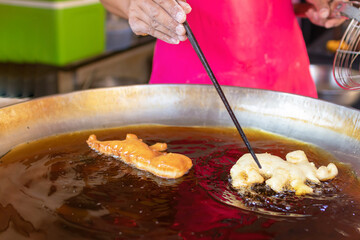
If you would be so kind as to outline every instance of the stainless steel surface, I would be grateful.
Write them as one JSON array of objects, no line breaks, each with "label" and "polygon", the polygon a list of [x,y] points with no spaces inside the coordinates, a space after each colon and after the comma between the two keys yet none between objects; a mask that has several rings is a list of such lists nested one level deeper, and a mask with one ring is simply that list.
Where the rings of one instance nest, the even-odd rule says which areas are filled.
[{"label": "stainless steel surface", "polygon": [[342,14],[352,19],[353,19],[348,26],[342,38],[338,48],[335,55],[333,66],[333,70],[336,82],[338,83],[340,87],[350,90],[360,90],[359,60],[358,56],[359,56],[360,28],[360,10],[357,8],[360,6],[359,2],[355,1],[351,1],[347,2],[338,2],[337,8]]},{"label": "stainless steel surface", "polygon": [[16,98],[20,98],[35,97],[49,95],[57,93],[58,91],[56,74],[53,72],[55,68],[54,67],[37,65],[38,64],[29,65],[25,64],[5,63],[0,63],[0,97]]},{"label": "stainless steel surface", "polygon": [[[360,2],[358,1],[334,1],[333,11],[331,12],[331,16],[334,17],[339,17],[344,16],[351,19],[354,19],[360,22],[360,10],[357,8],[360,6]],[[303,17],[301,18],[307,17],[306,12],[311,8],[315,9],[316,7],[311,3],[307,2],[305,3],[293,3],[293,7],[295,15],[298,17]]]},{"label": "stainless steel surface", "polygon": [[148,42],[127,50],[111,53],[64,67],[55,67],[43,65],[31,64],[0,63],[0,97],[24,98],[28,97],[33,98],[78,90],[91,88],[140,84],[146,84],[150,77],[153,52],[155,42]]},{"label": "stainless steel surface", "polygon": [[359,4],[357,1],[341,2],[342,1],[338,2],[336,6],[336,10],[340,12],[342,15],[360,22],[360,10],[356,7],[352,5],[355,5],[359,6]]},{"label": "stainless steel surface", "polygon": [[[232,121],[213,87],[205,85],[139,85],[135,86],[89,90],[60,95],[41,98],[14,105],[0,109],[0,155],[4,154],[16,145],[47,136],[80,130],[149,123],[185,126],[233,126]],[[224,91],[240,123],[245,127],[254,127],[314,144],[332,153],[340,160],[345,157],[359,175],[360,171],[360,111],[320,100],[289,94],[269,91],[231,87],[224,87]]]},{"label": "stainless steel surface", "polygon": [[334,78],[333,73],[333,67],[330,65],[310,65],[310,72],[315,82],[317,88],[318,96],[321,99],[332,102],[338,104],[348,106],[353,106],[357,105],[360,101],[360,91],[349,91],[345,90],[338,86]]},{"label": "stainless steel surface", "polygon": [[[332,17],[340,17],[342,15],[353,19],[348,26],[343,36],[335,55],[335,58],[333,62],[333,70],[336,82],[343,88],[349,90],[356,90],[360,89],[360,76],[356,70],[359,70],[359,58],[358,60],[360,43],[360,9],[359,11],[360,2],[356,1],[336,1],[335,10],[331,14]],[[297,3],[292,6],[297,17],[306,17],[306,12],[311,8],[315,7],[309,3]],[[318,52],[319,48],[315,51]]]}]

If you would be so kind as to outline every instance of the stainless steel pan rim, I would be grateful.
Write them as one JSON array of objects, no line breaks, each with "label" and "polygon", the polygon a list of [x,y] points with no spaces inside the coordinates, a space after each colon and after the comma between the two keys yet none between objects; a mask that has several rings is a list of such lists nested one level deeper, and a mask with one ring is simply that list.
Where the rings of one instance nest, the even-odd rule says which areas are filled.
[{"label": "stainless steel pan rim", "polygon": [[[112,127],[137,124],[159,124],[183,126],[234,126],[214,88],[210,85],[136,85],[131,86],[90,90],[76,92],[39,98],[0,109],[0,155],[4,154],[16,145],[37,139],[52,135],[81,130]],[[252,127],[261,129],[314,144],[327,150],[340,159],[345,155],[356,170],[360,172],[360,111],[320,100],[291,94],[263,90],[234,87],[222,87],[242,127]]]}]

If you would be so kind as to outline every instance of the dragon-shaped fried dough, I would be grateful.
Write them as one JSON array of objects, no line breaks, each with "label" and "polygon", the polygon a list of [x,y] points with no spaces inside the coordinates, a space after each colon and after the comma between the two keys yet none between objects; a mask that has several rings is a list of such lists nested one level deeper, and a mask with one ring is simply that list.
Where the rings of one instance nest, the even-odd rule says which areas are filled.
[{"label": "dragon-shaped fried dough", "polygon": [[126,139],[121,141],[98,141],[95,135],[90,135],[87,141],[88,146],[99,153],[118,158],[124,162],[133,166],[141,170],[144,170],[163,178],[178,178],[187,173],[192,166],[192,162],[191,159],[184,155],[175,153],[168,153],[164,152],[167,148],[167,143],[157,143],[151,146],[149,146],[140,139],[135,134],[127,134]]}]

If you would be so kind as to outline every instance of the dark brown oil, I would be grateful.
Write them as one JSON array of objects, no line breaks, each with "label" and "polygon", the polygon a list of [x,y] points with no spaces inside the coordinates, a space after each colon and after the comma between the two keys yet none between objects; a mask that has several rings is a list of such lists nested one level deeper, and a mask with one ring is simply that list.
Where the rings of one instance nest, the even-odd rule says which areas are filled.
[{"label": "dark brown oil", "polygon": [[[315,162],[317,166],[335,162],[340,172],[336,179],[324,183],[320,186],[314,186],[317,194],[310,196],[295,196],[291,193],[277,194],[266,189],[262,186],[255,186],[252,194],[240,194],[232,189],[229,180],[229,171],[233,164],[247,151],[235,129],[229,128],[205,128],[150,126],[134,126],[121,128],[75,133],[53,137],[22,145],[14,149],[1,158],[0,171],[0,239],[17,239],[22,236],[31,239],[360,239],[360,189],[358,180],[347,166],[338,162],[334,157],[325,151],[308,144],[252,129],[246,129],[246,133],[256,153],[267,152],[284,158],[288,152],[299,149],[305,151],[310,161]],[[95,133],[100,140],[115,140],[124,139],[127,133],[133,133],[150,145],[159,142],[167,142],[169,151],[185,154],[192,159],[194,165],[188,174],[178,180],[166,180],[133,168],[113,158],[99,155],[88,148],[85,141],[91,133]]]}]

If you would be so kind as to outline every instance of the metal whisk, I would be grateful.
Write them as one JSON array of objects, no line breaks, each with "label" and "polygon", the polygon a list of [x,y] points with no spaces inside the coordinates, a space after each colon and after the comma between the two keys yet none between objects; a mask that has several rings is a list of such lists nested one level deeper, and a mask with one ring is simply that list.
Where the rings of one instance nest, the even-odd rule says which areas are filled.
[{"label": "metal whisk", "polygon": [[[360,2],[351,1],[346,3],[345,8],[346,14],[342,14],[344,15],[352,19],[353,19],[348,26],[342,38],[338,48],[335,55],[333,66],[333,71],[334,77],[339,86],[345,89],[350,90],[360,90],[360,59],[359,55],[360,45],[360,12],[359,8],[360,6]],[[340,5],[341,8],[345,6]]]}]

